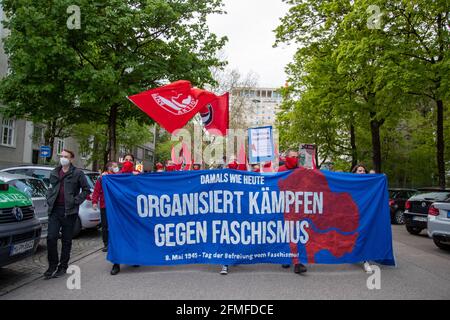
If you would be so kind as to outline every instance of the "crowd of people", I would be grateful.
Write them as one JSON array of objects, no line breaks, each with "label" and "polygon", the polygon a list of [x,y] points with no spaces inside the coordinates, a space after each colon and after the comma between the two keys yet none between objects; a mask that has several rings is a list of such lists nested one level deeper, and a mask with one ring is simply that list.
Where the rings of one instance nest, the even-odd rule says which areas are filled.
[{"label": "crowd of people", "polygon": [[[45,279],[61,277],[66,274],[70,257],[72,242],[72,233],[80,205],[86,198],[90,192],[86,178],[82,170],[72,165],[75,155],[72,151],[64,149],[60,155],[60,164],[52,172],[50,176],[50,185],[47,195],[47,200],[49,207],[49,217],[47,243],[49,268],[44,274]],[[103,252],[108,252],[108,225],[105,200],[102,185],[102,176],[112,174],[141,174],[135,168],[135,157],[131,154],[126,154],[122,163],[116,162],[108,162],[96,183],[92,197],[92,205],[95,210],[100,209],[101,219],[102,238],[104,245]],[[235,157],[231,157],[228,162],[224,156],[223,163],[213,169],[228,169],[257,172],[269,172],[274,171],[271,161],[264,163],[262,169],[259,163],[250,165],[238,163]],[[168,160],[164,164],[160,163],[155,164],[155,172],[167,172],[183,170],[203,170],[203,164],[196,163],[185,165]],[[280,172],[297,169],[299,165],[298,152],[289,149],[282,158],[276,171]],[[300,274],[307,272],[306,266],[301,263],[298,258],[293,258],[294,272]],[[351,172],[357,174],[365,174],[370,173],[364,165],[358,163]],[[120,264],[114,263],[111,270],[111,275],[117,275],[120,271]],[[58,255],[57,242],[61,232],[62,247],[60,256]],[[224,275],[228,274],[229,266],[224,264],[219,273]],[[363,264],[366,273],[373,273],[368,261]],[[288,263],[282,268],[291,268]]]}]

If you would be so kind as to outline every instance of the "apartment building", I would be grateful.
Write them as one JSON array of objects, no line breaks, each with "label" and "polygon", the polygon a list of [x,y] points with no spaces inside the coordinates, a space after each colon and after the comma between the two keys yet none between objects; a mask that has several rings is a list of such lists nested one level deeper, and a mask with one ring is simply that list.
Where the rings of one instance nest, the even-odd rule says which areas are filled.
[{"label": "apartment building", "polygon": [[246,114],[246,121],[249,127],[270,126],[268,125],[275,126],[276,116],[282,101],[281,94],[278,92],[278,88],[237,88],[232,91],[231,98],[231,108],[233,108],[233,103],[245,103],[245,109],[252,111]]}]

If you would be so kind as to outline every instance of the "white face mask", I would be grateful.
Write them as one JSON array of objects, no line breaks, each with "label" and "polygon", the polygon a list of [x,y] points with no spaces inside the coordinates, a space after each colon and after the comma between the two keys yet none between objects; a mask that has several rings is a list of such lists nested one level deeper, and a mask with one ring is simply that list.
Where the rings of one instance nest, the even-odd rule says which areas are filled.
[{"label": "white face mask", "polygon": [[70,160],[66,158],[60,158],[60,164],[63,166],[68,166],[70,164]]},{"label": "white face mask", "polygon": [[117,167],[113,167],[112,170],[114,173],[118,173],[119,172],[119,168]]}]

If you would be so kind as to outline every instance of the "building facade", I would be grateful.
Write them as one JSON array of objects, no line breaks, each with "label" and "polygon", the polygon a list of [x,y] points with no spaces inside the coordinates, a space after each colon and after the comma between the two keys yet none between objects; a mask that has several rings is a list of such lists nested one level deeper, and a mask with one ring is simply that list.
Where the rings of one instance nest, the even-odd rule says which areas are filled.
[{"label": "building facade", "polygon": [[233,107],[233,103],[242,103],[245,105],[245,109],[251,111],[246,114],[246,122],[248,127],[271,126],[275,126],[276,119],[276,115],[279,110],[282,100],[281,94],[279,93],[277,88],[237,88],[232,91],[231,98],[231,108]]}]

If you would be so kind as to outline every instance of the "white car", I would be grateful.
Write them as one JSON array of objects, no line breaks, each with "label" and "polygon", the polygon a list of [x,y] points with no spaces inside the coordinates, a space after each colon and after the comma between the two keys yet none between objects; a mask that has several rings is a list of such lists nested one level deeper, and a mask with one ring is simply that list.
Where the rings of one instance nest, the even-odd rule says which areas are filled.
[{"label": "white car", "polygon": [[443,202],[436,202],[431,205],[428,212],[428,234],[433,240],[437,247],[444,250],[450,250],[450,198]]},{"label": "white car", "polygon": [[[91,193],[84,202],[80,205],[78,218],[74,226],[73,237],[77,237],[80,233],[82,229],[98,228],[101,222],[100,210],[93,210],[92,204]],[[5,172],[15,174],[19,174],[40,179],[48,186],[50,174],[55,167],[50,166],[19,166],[15,167],[11,167],[0,170],[0,172]],[[94,189],[96,181],[99,176],[99,173],[86,170],[83,170],[92,193]]]},{"label": "white car", "polygon": [[34,209],[35,214],[41,223],[42,229],[41,234],[41,238],[47,238],[48,222],[48,207],[46,199],[46,195],[47,187],[43,181],[39,179],[30,177],[23,175],[12,174],[4,172],[0,172],[0,181],[14,187],[27,195],[31,198]]}]

